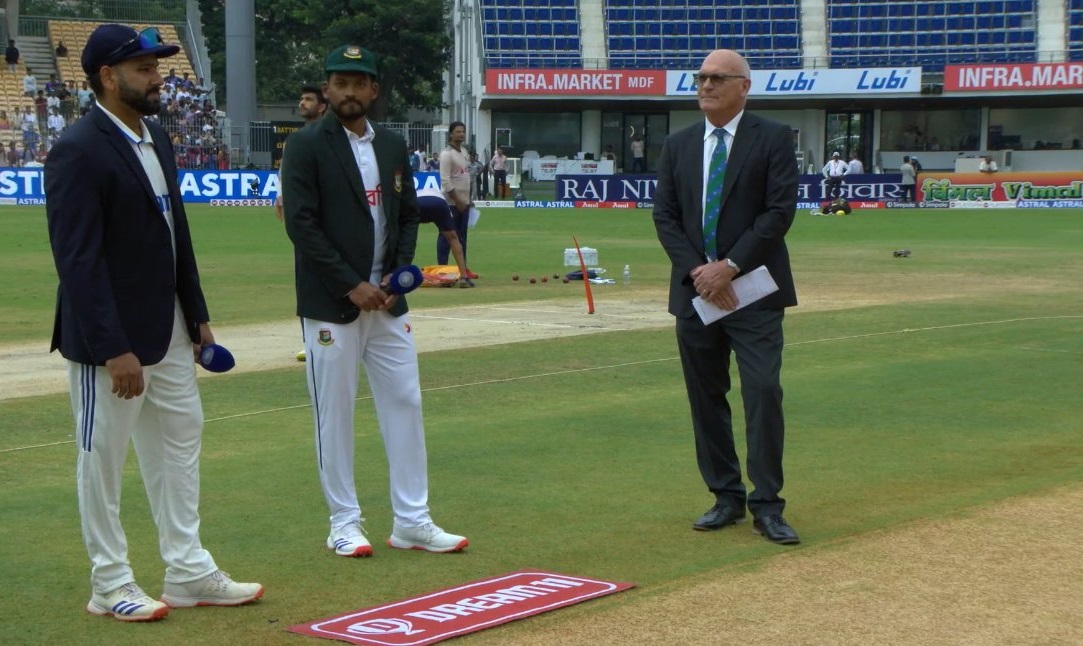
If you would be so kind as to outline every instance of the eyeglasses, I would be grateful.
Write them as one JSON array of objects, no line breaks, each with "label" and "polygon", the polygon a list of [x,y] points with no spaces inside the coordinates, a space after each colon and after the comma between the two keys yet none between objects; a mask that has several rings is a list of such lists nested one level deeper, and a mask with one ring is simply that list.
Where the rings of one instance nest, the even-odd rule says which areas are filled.
[{"label": "eyeglasses", "polygon": [[150,50],[158,47],[164,44],[164,40],[156,27],[150,27],[141,31],[133,38],[125,42],[110,52],[103,60],[109,61],[122,54],[134,44],[139,43],[139,50]]},{"label": "eyeglasses", "polygon": [[702,85],[709,81],[713,84],[721,84],[730,79],[746,79],[747,77],[740,75],[718,74],[708,74],[700,73],[693,76],[698,85]]}]

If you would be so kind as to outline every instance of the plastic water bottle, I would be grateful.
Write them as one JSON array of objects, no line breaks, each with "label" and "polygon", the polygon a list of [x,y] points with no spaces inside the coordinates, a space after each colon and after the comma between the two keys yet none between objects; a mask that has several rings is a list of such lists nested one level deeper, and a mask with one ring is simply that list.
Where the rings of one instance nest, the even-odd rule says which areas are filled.
[{"label": "plastic water bottle", "polygon": [[626,264],[623,268],[622,273],[622,280],[624,285],[629,285],[631,282],[631,275],[630,266]]}]

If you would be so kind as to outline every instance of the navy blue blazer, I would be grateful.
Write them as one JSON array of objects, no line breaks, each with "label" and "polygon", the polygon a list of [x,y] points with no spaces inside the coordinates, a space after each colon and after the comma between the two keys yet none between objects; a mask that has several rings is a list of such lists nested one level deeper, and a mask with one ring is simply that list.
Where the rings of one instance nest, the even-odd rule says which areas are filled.
[{"label": "navy blue blazer", "polygon": [[106,114],[96,107],[70,127],[50,151],[44,167],[44,185],[50,242],[60,280],[51,349],[76,362],[95,365],[132,351],[144,366],[159,363],[166,353],[172,335],[176,298],[182,305],[188,336],[195,342],[199,342],[198,324],[210,321],[200,284],[189,228],[179,190],[173,149],[163,128],[151,121],[146,121],[169,189],[168,199],[161,199],[173,215],[176,247],[175,258],[167,222],[141,164],[126,137]]},{"label": "navy blue blazer", "polygon": [[[798,172],[790,127],[746,112],[740,121],[729,151],[723,187],[721,212],[716,239],[716,258],[730,257],[745,273],[765,264],[780,290],[753,304],[751,308],[780,309],[798,304],[784,237],[795,217],[797,196]],[[706,262],[702,229],[703,155],[705,124],[701,121],[666,137],[660,154],[658,178],[653,215],[659,239],[672,263],[669,308],[670,313],[681,318],[696,316],[691,300],[697,295],[689,272]]]}]

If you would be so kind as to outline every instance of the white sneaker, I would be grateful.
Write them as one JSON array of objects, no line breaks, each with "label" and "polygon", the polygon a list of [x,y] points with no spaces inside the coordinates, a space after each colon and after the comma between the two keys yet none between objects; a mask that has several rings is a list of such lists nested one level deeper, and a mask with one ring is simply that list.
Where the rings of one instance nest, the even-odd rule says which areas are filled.
[{"label": "white sneaker", "polygon": [[229,575],[221,570],[217,570],[206,577],[187,583],[164,583],[162,600],[171,607],[220,606],[235,606],[245,604],[259,599],[264,594],[264,589],[259,583],[239,583],[232,580]]},{"label": "white sneaker", "polygon": [[327,549],[333,549],[336,555],[347,557],[367,557],[372,556],[373,552],[371,545],[366,538],[360,521],[350,523],[328,536],[326,543]]},{"label": "white sneaker", "polygon": [[112,616],[117,620],[133,622],[160,620],[168,615],[169,608],[166,604],[151,598],[134,582],[130,582],[106,594],[94,593],[86,608],[89,613],[100,616]]},{"label": "white sneaker", "polygon": [[469,543],[465,537],[448,533],[432,522],[412,528],[405,528],[395,524],[392,534],[387,543],[391,548],[423,550],[438,553],[458,552],[466,548]]}]

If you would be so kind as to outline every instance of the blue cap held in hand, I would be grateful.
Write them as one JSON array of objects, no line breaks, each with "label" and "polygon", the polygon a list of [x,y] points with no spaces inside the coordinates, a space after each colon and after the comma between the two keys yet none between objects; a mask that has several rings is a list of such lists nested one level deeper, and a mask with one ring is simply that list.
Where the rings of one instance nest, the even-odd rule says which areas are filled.
[{"label": "blue cap held in hand", "polygon": [[223,346],[216,344],[204,344],[200,352],[199,359],[200,365],[208,371],[220,373],[228,371],[235,366],[235,361],[233,355]]}]

